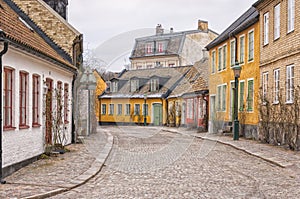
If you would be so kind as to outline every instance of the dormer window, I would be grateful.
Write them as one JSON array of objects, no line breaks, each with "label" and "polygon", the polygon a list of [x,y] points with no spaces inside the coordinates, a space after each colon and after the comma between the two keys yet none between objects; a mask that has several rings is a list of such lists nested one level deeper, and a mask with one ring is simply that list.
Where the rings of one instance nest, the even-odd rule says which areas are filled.
[{"label": "dormer window", "polygon": [[151,92],[158,91],[159,89],[159,79],[158,78],[154,78],[150,80],[150,88]]},{"label": "dormer window", "polygon": [[152,43],[148,43],[147,45],[146,43],[146,53],[149,54],[153,53],[153,47]]},{"label": "dormer window", "polygon": [[131,93],[132,92],[138,91],[139,87],[139,81],[136,79],[132,80],[130,82]]},{"label": "dormer window", "polygon": [[112,82],[112,86],[111,84],[112,88],[111,86],[111,92],[118,92],[118,83],[119,82],[116,81]]}]

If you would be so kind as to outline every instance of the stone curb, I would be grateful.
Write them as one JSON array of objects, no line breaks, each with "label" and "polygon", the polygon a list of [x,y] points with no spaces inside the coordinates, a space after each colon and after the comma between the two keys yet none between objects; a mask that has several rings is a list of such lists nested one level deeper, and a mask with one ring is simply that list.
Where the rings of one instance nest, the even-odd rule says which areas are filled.
[{"label": "stone curb", "polygon": [[265,157],[264,154],[255,152],[251,152],[251,151],[242,147],[237,146],[230,142],[220,140],[217,138],[211,138],[199,135],[190,134],[186,134],[174,129],[163,129],[163,130],[168,132],[181,134],[184,135],[188,135],[204,140],[212,141],[229,146],[253,156],[261,159],[275,165],[280,167],[283,168],[289,167],[293,165],[292,163],[286,162],[285,163],[279,160],[276,160],[276,157]]},{"label": "stone curb", "polygon": [[104,131],[107,135],[107,142],[103,148],[101,152],[88,170],[83,173],[72,180],[70,184],[65,188],[61,188],[47,192],[40,194],[35,195],[22,198],[20,199],[41,199],[50,197],[66,192],[83,185],[88,182],[91,178],[95,177],[102,169],[112,149],[113,143],[113,137],[110,132]]}]

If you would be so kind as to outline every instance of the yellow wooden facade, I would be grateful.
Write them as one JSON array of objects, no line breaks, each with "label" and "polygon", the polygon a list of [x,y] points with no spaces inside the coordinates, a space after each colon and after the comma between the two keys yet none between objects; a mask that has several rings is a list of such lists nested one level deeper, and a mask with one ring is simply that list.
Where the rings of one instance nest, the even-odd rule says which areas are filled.
[{"label": "yellow wooden facade", "polygon": [[99,73],[95,70],[94,69],[93,73],[96,79],[96,87],[94,95],[95,97],[94,101],[95,107],[94,109],[96,117],[99,118],[100,114],[99,116],[100,107],[98,97],[100,95],[105,91],[106,87],[106,83]]},{"label": "yellow wooden facade", "polygon": [[[213,120],[223,121],[223,125],[218,125],[223,127],[227,123],[233,122],[234,81],[234,76],[232,68],[233,64],[231,61],[233,51],[231,50],[231,46],[236,40],[237,44],[237,59],[242,69],[239,80],[239,91],[238,89],[239,97],[239,103],[238,107],[239,111],[239,117],[240,123],[252,126],[257,126],[259,113],[258,108],[259,99],[260,75],[259,65],[260,57],[260,30],[259,21],[257,20],[252,25],[244,29],[242,29],[237,33],[228,35],[225,41],[221,42],[209,49],[210,60],[209,81],[210,104],[209,113],[210,127],[212,124]],[[249,40],[253,32],[254,39],[254,52],[253,59],[249,59]],[[224,54],[224,49],[226,49],[226,66],[223,70],[223,66],[221,63],[221,70],[219,70],[219,60]],[[249,96],[250,96],[252,82],[253,82],[253,103]],[[242,62],[241,58],[243,50],[241,50],[241,45],[244,45],[244,59]],[[215,132],[221,129],[213,129],[214,133]],[[224,88],[225,100],[223,95],[222,95]],[[221,56],[219,56],[219,51],[222,51]]]}]

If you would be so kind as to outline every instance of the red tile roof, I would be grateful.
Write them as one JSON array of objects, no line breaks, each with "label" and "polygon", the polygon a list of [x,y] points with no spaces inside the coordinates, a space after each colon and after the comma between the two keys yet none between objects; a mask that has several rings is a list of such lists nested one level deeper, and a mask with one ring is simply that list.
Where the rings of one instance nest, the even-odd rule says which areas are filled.
[{"label": "red tile roof", "polygon": [[64,59],[49,45],[46,42],[43,38],[32,29],[25,25],[19,18],[18,14],[11,9],[3,0],[0,0],[0,29],[4,31],[8,39],[14,43],[16,43],[35,51],[68,67],[73,70],[77,68],[71,64],[71,63]]}]

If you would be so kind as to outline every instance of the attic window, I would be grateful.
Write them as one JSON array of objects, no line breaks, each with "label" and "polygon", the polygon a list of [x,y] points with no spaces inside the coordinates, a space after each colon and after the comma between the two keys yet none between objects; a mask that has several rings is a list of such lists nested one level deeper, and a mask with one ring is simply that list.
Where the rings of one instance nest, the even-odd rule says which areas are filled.
[{"label": "attic window", "polygon": [[115,81],[113,82],[112,83],[112,87],[111,92],[118,92],[118,83],[119,82]]},{"label": "attic window", "polygon": [[150,80],[150,86],[151,92],[156,91],[160,90],[159,89],[159,79],[155,78],[154,78]]},{"label": "attic window", "polygon": [[139,87],[139,82],[136,78],[135,80],[131,80],[130,83],[130,88],[131,92],[133,92],[138,91]]},{"label": "attic window", "polygon": [[28,28],[32,31],[34,31],[32,27],[23,19],[20,17],[19,16],[19,20]]}]

